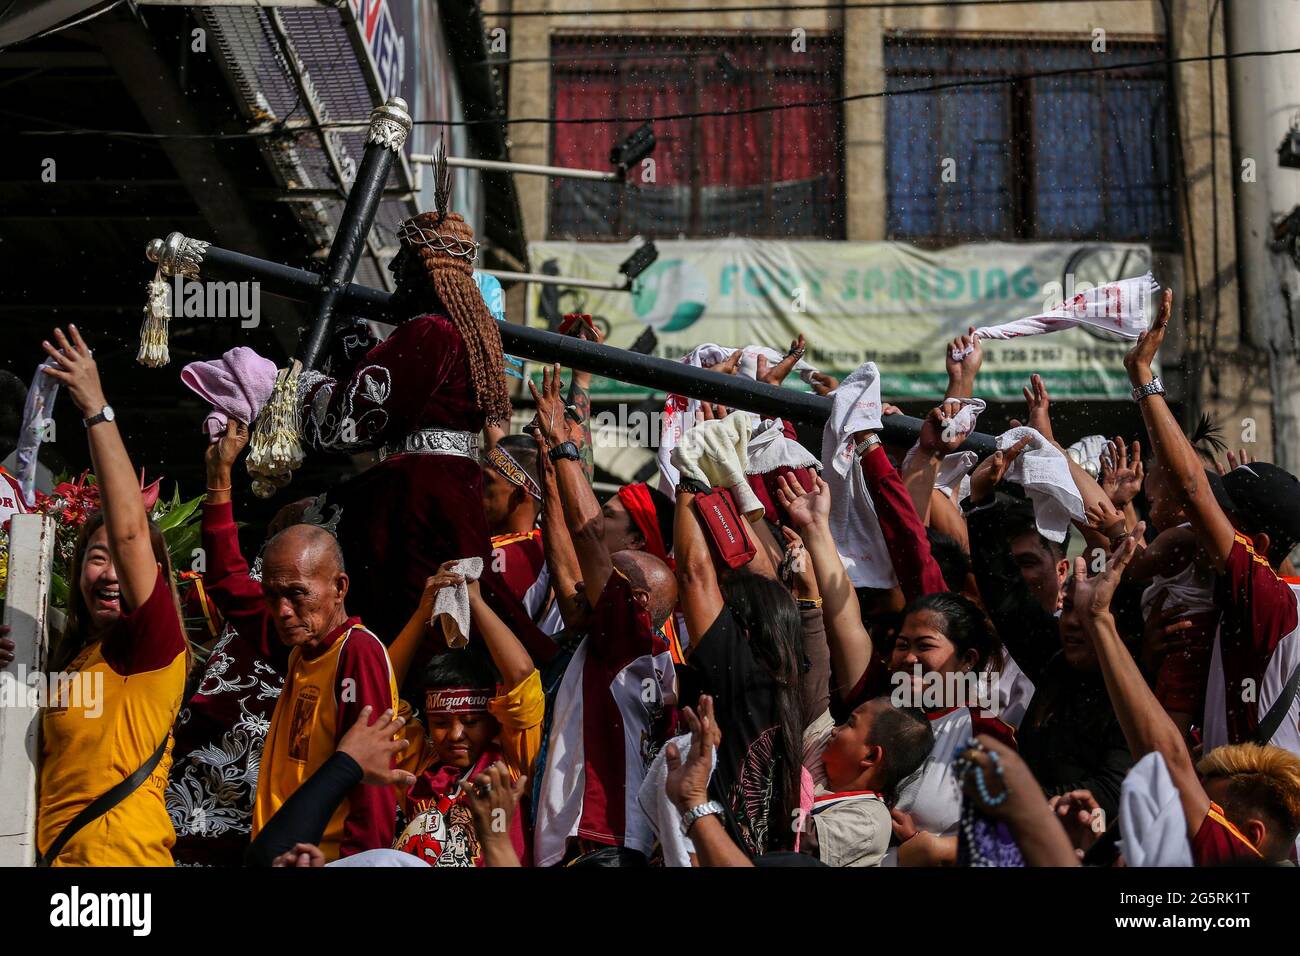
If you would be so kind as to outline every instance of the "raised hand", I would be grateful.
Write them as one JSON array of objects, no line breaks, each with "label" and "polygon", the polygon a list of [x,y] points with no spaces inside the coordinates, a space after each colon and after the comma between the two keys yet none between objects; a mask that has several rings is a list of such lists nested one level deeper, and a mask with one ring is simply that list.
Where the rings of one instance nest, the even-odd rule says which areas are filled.
[{"label": "raised hand", "polygon": [[1085,513],[1088,525],[1105,535],[1108,539],[1113,541],[1123,536],[1126,532],[1125,523],[1125,515],[1105,498],[1101,498],[1086,508]]},{"label": "raised hand", "polygon": [[1146,527],[1145,522],[1140,522],[1135,528],[1119,542],[1110,556],[1103,571],[1094,577],[1089,578],[1086,558],[1080,556],[1075,559],[1074,573],[1068,585],[1074,607],[1083,611],[1086,620],[1095,620],[1110,614],[1111,601],[1125,569],[1136,551]]},{"label": "raised hand", "polygon": [[[980,341],[974,334],[974,327],[970,326],[966,335],[958,336],[948,344],[945,353],[945,365],[949,378],[948,397],[971,397],[977,374],[982,365],[982,346]],[[954,353],[963,357],[954,359]]]},{"label": "raised hand", "polygon": [[580,432],[580,426],[573,422],[565,413],[565,401],[560,392],[561,367],[557,364],[543,370],[543,383],[540,392],[533,381],[529,381],[529,388],[536,404],[537,412],[529,428],[540,428],[547,443],[553,447],[574,439],[570,429],[576,429]]},{"label": "raised hand", "polygon": [[739,363],[743,355],[743,349],[735,349],[727,358],[716,364],[709,367],[709,370],[729,375],[736,373]]},{"label": "raised hand", "polygon": [[416,783],[412,773],[392,768],[392,759],[408,745],[406,739],[397,736],[405,724],[404,718],[395,716],[391,709],[386,710],[374,723],[369,722],[374,707],[365,705],[352,726],[340,740],[336,749],[347,754],[360,765],[364,773],[363,784],[408,787]]},{"label": "raised hand", "polygon": [[1149,330],[1142,333],[1125,357],[1124,363],[1133,384],[1139,386],[1149,383],[1153,379],[1152,365],[1163,343],[1172,312],[1172,290],[1164,289],[1157,315]]},{"label": "raised hand", "polygon": [[832,376],[821,372],[814,372],[811,376],[811,388],[817,395],[824,396],[829,394],[839,387],[839,380]]},{"label": "raised hand", "polygon": [[953,420],[962,407],[960,402],[953,400],[945,400],[943,404],[931,410],[923,422],[918,442],[922,450],[937,456],[943,456],[958,450],[968,435],[970,431],[958,431]]},{"label": "raised hand", "polygon": [[105,399],[96,364],[89,348],[80,335],[75,325],[69,325],[67,335],[56,326],[53,333],[57,345],[53,345],[48,341],[42,341],[42,347],[57,364],[52,366],[42,364],[41,372],[55,379],[66,388],[85,418],[99,413],[107,403]]},{"label": "raised hand", "polygon": [[1115,507],[1122,508],[1136,496],[1142,487],[1144,476],[1140,442],[1135,440],[1129,449],[1121,437],[1117,437],[1114,441],[1108,442],[1106,450],[1101,457],[1100,482],[1102,489]]},{"label": "raised hand", "polygon": [[1050,398],[1042,377],[1036,373],[1031,376],[1029,385],[1022,389],[1028,408],[1028,425],[1036,430],[1050,442],[1055,442],[1050,416]]},{"label": "raised hand", "polygon": [[777,493],[795,528],[801,529],[816,523],[827,523],[831,502],[830,487],[817,475],[813,474],[813,488],[805,489],[796,474],[792,472],[788,474],[777,476]]},{"label": "raised hand", "polygon": [[1026,435],[1005,451],[1000,450],[984,459],[970,475],[970,500],[975,503],[985,502],[993,497],[996,485],[1003,480],[1011,465],[1030,443],[1032,436]]},{"label": "raised hand", "polygon": [[232,418],[227,423],[225,434],[217,441],[209,444],[205,454],[205,460],[209,477],[224,476],[228,477],[234,465],[249,442],[250,433],[248,425]]},{"label": "raised hand", "polygon": [[714,715],[713,700],[710,695],[700,695],[698,716],[690,707],[683,708],[683,715],[692,735],[690,750],[684,762],[675,744],[669,743],[665,749],[665,758],[668,771],[666,782],[666,795],[684,812],[708,801],[708,785],[712,767],[713,752],[721,742],[721,732]]}]

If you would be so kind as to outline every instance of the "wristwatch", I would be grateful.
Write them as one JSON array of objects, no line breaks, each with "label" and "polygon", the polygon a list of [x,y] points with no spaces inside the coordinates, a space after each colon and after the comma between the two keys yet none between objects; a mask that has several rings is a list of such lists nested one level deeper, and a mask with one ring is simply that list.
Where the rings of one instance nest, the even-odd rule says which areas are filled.
[{"label": "wristwatch", "polygon": [[552,462],[556,462],[561,459],[564,459],[581,462],[582,458],[581,454],[576,444],[571,441],[566,441],[561,443],[549,451],[549,456]]},{"label": "wristwatch", "polygon": [[684,476],[679,476],[678,493],[707,494],[713,491],[711,487],[695,479]]},{"label": "wristwatch", "polygon": [[856,456],[861,457],[870,451],[876,446],[883,444],[877,433],[873,432],[869,432],[862,442],[855,445],[854,451]]},{"label": "wristwatch", "polygon": [[94,425],[103,422],[111,422],[115,420],[115,413],[112,406],[105,404],[98,414],[83,419],[83,425],[88,429]]},{"label": "wristwatch", "polygon": [[1155,376],[1151,381],[1144,385],[1132,387],[1132,397],[1135,402],[1139,402],[1144,398],[1153,395],[1165,395],[1165,388],[1159,376]]},{"label": "wristwatch", "polygon": [[706,803],[696,806],[682,814],[682,833],[687,836],[694,823],[706,816],[723,814],[726,810],[720,802],[710,799]]}]

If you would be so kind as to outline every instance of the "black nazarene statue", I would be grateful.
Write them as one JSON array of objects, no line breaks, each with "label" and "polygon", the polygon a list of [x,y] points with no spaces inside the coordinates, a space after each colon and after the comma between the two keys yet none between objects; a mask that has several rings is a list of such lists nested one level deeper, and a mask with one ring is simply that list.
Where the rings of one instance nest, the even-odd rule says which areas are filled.
[{"label": "black nazarene statue", "polygon": [[[390,265],[397,284],[394,313],[407,315],[390,337],[376,345],[355,327],[336,333],[329,376],[305,369],[299,379],[304,441],[319,449],[347,453],[378,449],[381,461],[326,493],[322,511],[328,517],[339,507],[337,533],[351,581],[348,604],[385,642],[392,642],[417,606],[426,580],[447,560],[477,556],[485,559],[484,593],[497,591],[491,572],[491,545],[482,502],[480,434],[485,424],[509,425],[510,407],[503,376],[503,353],[499,331],[472,276],[478,245],[463,217],[447,209],[451,183],[444,164],[439,163],[435,210],[408,219],[398,230],[401,249]],[[505,613],[512,626],[520,615]]]}]

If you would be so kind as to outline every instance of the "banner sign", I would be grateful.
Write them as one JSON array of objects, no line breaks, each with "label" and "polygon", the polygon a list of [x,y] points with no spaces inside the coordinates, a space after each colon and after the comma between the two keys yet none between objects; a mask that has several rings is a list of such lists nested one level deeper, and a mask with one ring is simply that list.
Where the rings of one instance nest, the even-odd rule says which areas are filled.
[{"label": "banner sign", "polygon": [[[557,312],[587,311],[606,332],[606,343],[627,349],[649,326],[657,337],[654,355],[676,359],[707,341],[730,347],[765,345],[783,353],[799,332],[808,342],[807,361],[840,379],[867,360],[881,369],[883,396],[895,399],[939,399],[946,388],[945,344],[970,326],[993,325],[1039,313],[1093,286],[1149,271],[1152,260],[1150,247],[1135,244],[977,243],[930,251],[894,242],[786,241],[736,239],[656,241],[660,258],[638,278],[633,292],[560,288]],[[1019,400],[1031,373],[1041,373],[1054,399],[1122,399],[1131,391],[1122,361],[1131,343],[1084,327],[1035,337],[982,342],[984,361],[975,394],[988,399]],[[529,243],[532,270],[579,278],[618,279],[618,267],[641,244],[545,241]],[[595,377],[592,397],[609,400],[644,397],[647,390]],[[540,305],[541,287],[533,283],[528,294],[529,323],[546,327]],[[807,388],[794,377],[786,385]]]}]

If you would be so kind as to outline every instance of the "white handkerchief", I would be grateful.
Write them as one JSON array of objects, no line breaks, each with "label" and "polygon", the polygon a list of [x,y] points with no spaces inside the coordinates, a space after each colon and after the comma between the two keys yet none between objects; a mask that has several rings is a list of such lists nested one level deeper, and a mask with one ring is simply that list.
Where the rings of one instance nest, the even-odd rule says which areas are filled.
[{"label": "white handkerchief", "polygon": [[[689,837],[682,832],[681,813],[666,793],[667,766],[665,744],[649,767],[637,793],[638,803],[659,840],[663,851],[664,865],[670,867],[691,867],[689,855],[695,852],[694,844]],[[690,751],[692,736],[688,733],[674,738],[668,742],[676,745],[681,759],[685,761]],[[715,748],[712,757],[712,766],[716,768],[717,752]]]},{"label": "white handkerchief", "polygon": [[458,649],[467,645],[471,621],[467,583],[481,577],[484,565],[481,557],[461,558],[451,570],[464,578],[464,582],[453,587],[445,587],[436,594],[429,626],[440,627],[450,649]]},{"label": "white handkerchief", "polygon": [[[672,460],[672,451],[681,441],[686,431],[694,426],[699,404],[698,400],[677,395],[669,395],[665,403],[657,456],[660,473],[660,490],[672,497],[681,476]],[[731,356],[735,349],[712,343],[703,343],[681,358],[682,363],[701,368],[715,365]],[[782,356],[773,349],[751,345],[743,347],[741,359],[736,372],[754,380],[757,373],[757,355],[764,355],[771,363],[779,362]],[[794,368],[804,382],[811,382],[811,376],[819,370],[800,358]],[[763,419],[759,415],[752,415],[752,424],[757,431]]]},{"label": "white handkerchief", "polygon": [[854,432],[880,429],[882,410],[878,369],[870,361],[856,369],[831,396],[833,402],[831,414],[824,429],[822,450],[823,478],[830,486],[831,504],[829,523],[841,557],[852,584],[857,587],[889,588],[898,583],[860,464],[854,453]]},{"label": "white handkerchief", "polygon": [[784,422],[780,419],[772,419],[750,437],[748,445],[748,466],[745,473],[760,475],[771,473],[781,467],[821,469],[821,464],[812,453],[798,442],[787,437],[784,432]]},{"label": "white handkerchief", "polygon": [[1194,865],[1188,834],[1187,822],[1178,789],[1172,780],[1162,755],[1153,751],[1135,763],[1122,782],[1118,808],[1118,818],[1121,836],[1120,848],[1127,865],[1133,867],[1189,867]]},{"label": "white handkerchief", "polygon": [[[974,336],[983,339],[1005,339],[1042,334],[1085,325],[1132,340],[1151,327],[1146,312],[1148,305],[1161,288],[1150,272],[1142,276],[1129,278],[1091,288],[1077,294],[1054,309],[1000,325],[975,329]],[[973,348],[951,351],[955,361],[972,352]]]},{"label": "white handkerchief", "polygon": [[1026,435],[1031,437],[1029,446],[1012,462],[1005,479],[1021,485],[1032,504],[1038,531],[1047,539],[1058,543],[1064,541],[1071,520],[1083,520],[1085,516],[1082,499],[1075,484],[1065,455],[1033,428],[1022,426],[1003,433],[997,440],[998,449],[1005,451]]}]

